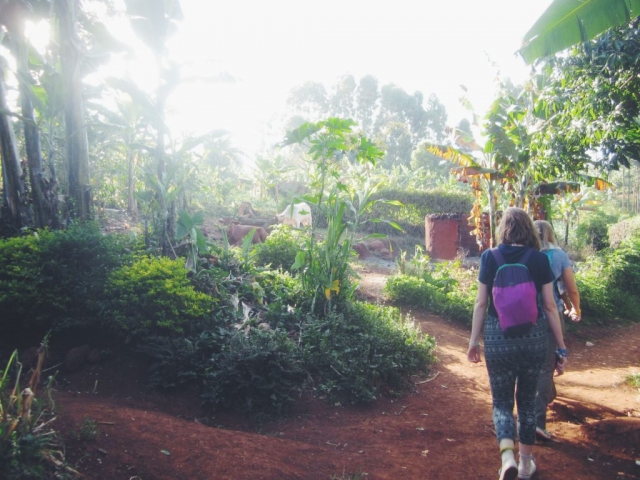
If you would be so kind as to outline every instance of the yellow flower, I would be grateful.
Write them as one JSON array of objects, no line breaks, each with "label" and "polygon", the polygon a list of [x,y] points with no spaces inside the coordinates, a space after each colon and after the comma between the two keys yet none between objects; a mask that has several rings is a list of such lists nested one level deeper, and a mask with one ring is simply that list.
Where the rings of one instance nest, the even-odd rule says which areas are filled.
[{"label": "yellow flower", "polygon": [[339,280],[334,280],[331,286],[325,289],[325,295],[327,299],[328,300],[329,300],[331,295],[331,291],[335,291],[336,294],[339,294],[340,289],[339,284]]}]

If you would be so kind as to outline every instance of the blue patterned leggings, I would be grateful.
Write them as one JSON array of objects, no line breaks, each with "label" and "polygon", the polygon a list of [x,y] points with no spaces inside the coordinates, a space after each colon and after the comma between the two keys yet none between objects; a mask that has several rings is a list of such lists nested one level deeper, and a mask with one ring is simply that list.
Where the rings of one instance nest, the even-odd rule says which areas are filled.
[{"label": "blue patterned leggings", "polygon": [[506,337],[500,328],[498,318],[489,315],[485,323],[484,333],[485,355],[493,402],[493,420],[498,442],[504,439],[515,439],[515,429],[513,413],[514,405],[514,392],[518,411],[518,436],[520,443],[532,446],[535,442],[536,419],[535,408],[537,382],[547,349],[547,321],[543,318],[539,318],[536,325],[525,335]]}]

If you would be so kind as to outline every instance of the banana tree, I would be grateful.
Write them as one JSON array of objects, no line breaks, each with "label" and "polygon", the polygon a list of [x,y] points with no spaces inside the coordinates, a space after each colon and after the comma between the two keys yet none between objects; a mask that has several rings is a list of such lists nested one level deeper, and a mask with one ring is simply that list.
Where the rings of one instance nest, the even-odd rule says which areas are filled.
[{"label": "banana tree", "polygon": [[[501,171],[500,165],[509,154],[499,149],[504,147],[504,142],[495,142],[490,137],[486,138],[481,146],[482,140],[473,132],[481,129],[481,121],[466,94],[467,89],[463,86],[465,93],[461,99],[462,105],[471,113],[473,122],[464,129],[461,125],[455,128],[450,129],[449,141],[447,145],[426,144],[427,151],[440,158],[454,165],[451,171],[459,182],[470,183],[475,199],[469,221],[475,228],[471,233],[475,234],[477,242],[482,247],[487,244],[491,247],[496,246],[497,206],[498,189],[505,181],[505,176]],[[488,211],[489,231],[486,231],[483,215],[483,206],[486,202]]]},{"label": "banana tree", "polygon": [[[32,209],[36,228],[52,227],[59,228],[59,224],[57,212],[57,182],[55,178],[47,179],[43,161],[39,126],[37,122],[34,101],[35,96],[34,87],[38,87],[37,81],[32,75],[30,58],[37,58],[25,33],[26,21],[37,22],[50,16],[50,2],[44,1],[31,0],[27,2],[8,2],[2,11],[1,22],[6,28],[8,33],[10,49],[16,61],[16,75],[18,82],[22,124],[24,136],[24,144],[28,168]],[[36,61],[42,65],[44,62]]]},{"label": "banana tree", "polygon": [[[8,227],[14,231],[18,231],[23,227],[29,225],[30,214],[27,202],[27,196],[19,154],[17,141],[10,116],[11,112],[8,105],[4,80],[5,66],[5,60],[0,55],[0,156],[2,160],[3,200],[2,208],[3,212],[2,216],[8,225],[2,225],[3,229]],[[0,32],[0,41],[2,34]]]},{"label": "banana tree", "polygon": [[137,206],[135,194],[136,188],[136,174],[138,160],[144,141],[145,134],[148,129],[144,105],[124,96],[117,96],[115,102],[116,109],[112,110],[99,103],[89,103],[88,108],[96,111],[100,117],[100,128],[107,131],[119,143],[119,149],[123,149],[127,164],[127,210],[130,215],[135,218],[137,214]]},{"label": "banana tree", "polygon": [[[499,156],[488,142],[483,149],[477,148],[471,151],[450,145],[431,145],[427,147],[429,152],[455,165],[451,172],[455,175],[457,180],[470,184],[475,200],[469,220],[475,227],[472,233],[476,235],[478,244],[483,246],[487,239],[490,247],[496,246],[495,234],[497,221],[497,190],[503,182],[504,178],[496,166]],[[485,200],[488,208],[489,226],[489,232],[485,232],[485,223],[483,217],[483,207]],[[454,140],[454,143],[459,143],[459,140]]]},{"label": "banana tree", "polygon": [[[156,147],[155,151],[157,176],[161,184],[166,183],[167,169],[167,160],[165,138],[168,132],[164,119],[167,100],[179,83],[180,79],[180,70],[178,65],[169,62],[166,45],[169,38],[177,29],[176,22],[183,17],[179,0],[125,0],[126,7],[131,26],[140,39],[151,49],[155,58],[158,70],[158,83],[152,103],[155,110]],[[166,218],[166,235],[162,235],[162,254],[168,254],[170,245],[169,239],[175,235],[175,204],[167,205],[169,212]]]},{"label": "banana tree", "polygon": [[523,46],[517,51],[529,65],[539,58],[552,55],[579,43],[587,42],[606,30],[629,22],[640,14],[640,0],[554,0],[524,36]]}]

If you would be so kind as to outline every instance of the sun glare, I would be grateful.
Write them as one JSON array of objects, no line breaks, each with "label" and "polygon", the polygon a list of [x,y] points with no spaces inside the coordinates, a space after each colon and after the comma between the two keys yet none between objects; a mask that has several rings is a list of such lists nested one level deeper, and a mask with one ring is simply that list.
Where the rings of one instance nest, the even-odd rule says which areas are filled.
[{"label": "sun glare", "polygon": [[50,25],[48,21],[43,20],[36,23],[29,21],[26,22],[25,27],[25,34],[38,53],[44,54],[50,40]]}]

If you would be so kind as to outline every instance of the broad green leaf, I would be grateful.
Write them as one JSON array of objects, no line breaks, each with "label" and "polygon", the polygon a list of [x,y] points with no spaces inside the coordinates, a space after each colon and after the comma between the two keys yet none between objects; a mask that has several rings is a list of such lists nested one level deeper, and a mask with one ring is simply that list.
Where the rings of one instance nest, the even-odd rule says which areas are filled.
[{"label": "broad green leaf", "polygon": [[626,23],[640,14],[640,0],[554,0],[526,34],[523,39],[523,45],[518,52],[528,64],[542,57],[552,55],[579,43],[588,41],[608,29]]},{"label": "broad green leaf", "polygon": [[304,266],[306,259],[306,252],[304,251],[299,251],[296,255],[295,261],[291,268],[292,270],[296,270],[301,268]]}]

